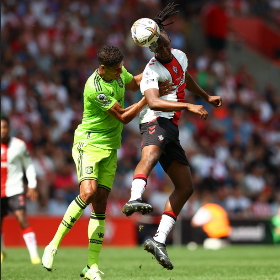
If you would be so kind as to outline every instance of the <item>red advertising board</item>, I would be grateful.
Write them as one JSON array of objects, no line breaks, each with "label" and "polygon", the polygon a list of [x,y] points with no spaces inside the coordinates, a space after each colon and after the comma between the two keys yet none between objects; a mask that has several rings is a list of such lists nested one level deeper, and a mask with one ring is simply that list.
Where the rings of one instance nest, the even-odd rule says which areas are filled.
[{"label": "red advertising board", "polygon": [[[126,218],[110,218],[106,218],[106,223],[104,241],[104,245],[117,246],[135,246],[137,243],[137,233],[135,223],[132,219]],[[36,235],[38,246],[46,246],[51,241],[63,217],[57,217],[37,216],[35,217],[28,217],[28,220]],[[89,218],[85,218],[81,217],[76,223],[70,231],[63,239],[61,246],[88,246],[88,234],[87,236]],[[6,246],[25,246],[21,230],[19,224],[13,216],[9,216],[4,219],[2,231],[4,234],[4,241]]]}]

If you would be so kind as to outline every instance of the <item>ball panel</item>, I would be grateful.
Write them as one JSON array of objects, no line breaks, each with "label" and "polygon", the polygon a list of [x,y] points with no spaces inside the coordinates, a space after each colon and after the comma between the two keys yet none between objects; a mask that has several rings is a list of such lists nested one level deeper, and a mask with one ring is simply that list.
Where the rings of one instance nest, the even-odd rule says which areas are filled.
[{"label": "ball panel", "polygon": [[154,42],[156,42],[159,37],[160,33],[160,30],[156,22],[148,18],[141,18],[134,23],[131,28],[131,34],[134,41],[137,45],[144,47],[148,47]]}]

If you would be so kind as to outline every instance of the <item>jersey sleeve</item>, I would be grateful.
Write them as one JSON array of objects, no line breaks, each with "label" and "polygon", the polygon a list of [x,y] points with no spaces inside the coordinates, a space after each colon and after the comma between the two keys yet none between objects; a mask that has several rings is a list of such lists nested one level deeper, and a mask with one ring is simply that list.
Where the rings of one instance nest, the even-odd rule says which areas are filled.
[{"label": "jersey sleeve", "polygon": [[22,159],[23,165],[25,169],[26,176],[28,183],[28,188],[36,188],[37,184],[36,174],[34,166],[31,158],[28,151],[25,143],[23,143],[22,150]]},{"label": "jersey sleeve", "polygon": [[132,81],[133,77],[133,75],[128,72],[123,65],[122,69],[123,73],[122,72],[122,76],[124,79],[124,84],[126,84]]},{"label": "jersey sleeve", "polygon": [[140,85],[140,89],[142,94],[144,94],[145,91],[152,88],[159,89],[158,85],[159,75],[158,73],[149,67],[149,65],[147,65],[143,73],[143,76]]},{"label": "jersey sleeve", "polygon": [[102,111],[106,111],[113,107],[113,105],[118,101],[110,95],[112,94],[105,91],[101,92],[99,92],[93,91],[92,93],[88,94],[88,101],[94,106],[102,110]]}]

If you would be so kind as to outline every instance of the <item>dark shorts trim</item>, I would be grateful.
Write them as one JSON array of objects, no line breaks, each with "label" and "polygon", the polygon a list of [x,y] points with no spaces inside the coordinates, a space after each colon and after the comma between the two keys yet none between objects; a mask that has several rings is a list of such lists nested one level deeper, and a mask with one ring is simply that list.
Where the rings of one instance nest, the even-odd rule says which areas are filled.
[{"label": "dark shorts trim", "polygon": [[98,188],[102,188],[110,192],[111,192],[111,188],[108,187],[100,184],[98,184]]}]

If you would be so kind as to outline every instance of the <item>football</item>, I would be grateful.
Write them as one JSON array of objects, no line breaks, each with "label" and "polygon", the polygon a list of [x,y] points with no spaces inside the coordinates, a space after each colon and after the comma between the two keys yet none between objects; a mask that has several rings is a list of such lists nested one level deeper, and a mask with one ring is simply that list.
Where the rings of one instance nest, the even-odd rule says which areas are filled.
[{"label": "football", "polygon": [[144,47],[148,47],[154,42],[156,42],[159,37],[160,33],[160,30],[156,22],[151,19],[147,18],[141,18],[134,23],[131,28],[131,32],[132,38],[137,45]]}]

